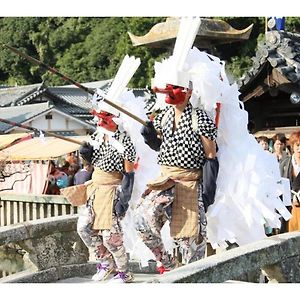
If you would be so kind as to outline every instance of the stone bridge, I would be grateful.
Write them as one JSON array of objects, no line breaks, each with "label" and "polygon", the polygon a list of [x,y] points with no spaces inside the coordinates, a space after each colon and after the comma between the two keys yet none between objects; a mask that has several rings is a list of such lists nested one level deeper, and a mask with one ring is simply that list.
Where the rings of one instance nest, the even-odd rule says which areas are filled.
[{"label": "stone bridge", "polygon": [[[56,282],[57,280],[74,277],[80,277],[93,273],[95,269],[95,263],[89,262],[89,254],[87,249],[80,239],[76,232],[77,216],[60,216],[31,221],[18,224],[0,227],[0,246],[12,243],[17,244],[28,253],[28,257],[33,264],[34,268],[0,279],[0,282]],[[271,282],[300,282],[300,232],[294,232],[273,236],[257,242],[225,251],[196,262],[178,268],[163,275],[151,278],[146,282],[165,283],[217,283],[240,279],[251,273],[256,275],[261,269]],[[149,262],[149,266],[141,269],[138,262],[131,262],[131,271],[139,273],[155,274],[155,262]]]}]

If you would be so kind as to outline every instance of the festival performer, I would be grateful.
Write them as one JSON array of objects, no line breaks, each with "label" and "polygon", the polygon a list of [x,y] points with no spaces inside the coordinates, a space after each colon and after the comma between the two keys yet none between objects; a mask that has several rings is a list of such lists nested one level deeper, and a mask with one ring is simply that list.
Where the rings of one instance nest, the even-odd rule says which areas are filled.
[{"label": "festival performer", "polygon": [[[157,100],[154,109],[162,109],[177,99],[183,98],[182,106],[168,107],[150,123],[144,127],[142,133],[148,145],[159,152],[159,162],[162,167],[161,177],[155,182],[150,182],[148,186],[151,192],[141,199],[136,226],[143,240],[155,255],[162,273],[172,264],[166,254],[160,238],[159,229],[166,218],[170,218],[171,236],[180,244],[184,264],[203,257],[201,245],[201,237],[209,242],[213,249],[228,247],[228,242],[243,245],[265,238],[265,226],[280,228],[280,218],[289,219],[291,215],[284,205],[280,197],[286,199],[290,197],[287,193],[286,182],[280,175],[277,159],[264,152],[247,129],[248,115],[238,97],[239,93],[237,84],[229,82],[225,70],[225,63],[215,56],[200,51],[190,43],[189,39],[180,38],[176,43],[173,54],[170,58],[155,64],[154,86],[158,87],[155,91],[166,93],[167,97],[157,94]],[[193,188],[186,185],[199,181],[204,159],[205,141],[209,140],[208,152],[214,157],[213,147],[216,131],[208,116],[214,119],[216,115],[217,102],[221,108],[216,142],[218,146],[217,156],[219,164],[214,199],[207,208],[206,218],[201,216],[201,184],[198,188],[198,209],[200,213],[200,221],[197,229],[195,219],[196,206],[194,200]],[[177,38],[184,32],[186,37],[196,27],[182,18]],[[186,171],[192,171],[180,177],[169,171],[179,167]],[[207,220],[207,238],[204,231]],[[195,234],[199,229],[201,236]],[[198,162],[200,167],[194,165]],[[196,158],[192,157],[196,152]]]},{"label": "festival performer", "polygon": [[[215,124],[205,111],[199,108],[193,108],[190,100],[193,90],[193,82],[189,79],[189,74],[180,68],[180,59],[183,65],[186,56],[193,42],[199,27],[200,18],[184,19],[178,34],[173,55],[168,60],[163,62],[155,76],[154,83],[163,88],[154,88],[155,92],[165,94],[164,99],[166,105],[156,105],[156,109],[164,109],[154,119],[153,123],[149,122],[143,128],[141,132],[148,146],[158,152],[158,163],[160,167],[160,176],[147,184],[148,189],[142,198],[136,216],[136,227],[143,241],[156,257],[158,272],[163,273],[176,265],[166,250],[162,237],[161,230],[167,220],[170,221],[170,234],[182,254],[183,264],[198,260],[204,257],[206,246],[206,223],[205,212],[202,197],[202,169],[207,157],[214,160],[216,153],[216,147],[215,142],[217,131]],[[181,44],[183,38],[189,39],[188,44]]]},{"label": "festival performer", "polygon": [[200,98],[200,103],[207,112],[213,112],[217,102],[221,104],[220,118],[217,137],[219,169],[217,180],[217,185],[214,202],[208,209],[206,214],[207,220],[207,237],[214,250],[215,248],[227,249],[228,243],[235,244],[240,246],[266,238],[265,227],[281,228],[281,218],[288,220],[292,217],[284,203],[290,200],[286,179],[280,175],[277,158],[266,151],[256,142],[254,135],[248,133],[248,114],[244,109],[244,105],[239,99],[239,92],[237,83],[230,83],[225,72],[225,63],[218,58],[200,51],[194,47],[190,52],[187,62],[187,66],[192,66],[191,76],[193,80],[195,94],[192,98],[192,102]]},{"label": "festival performer", "polygon": [[112,279],[129,283],[133,280],[133,276],[128,270],[128,260],[125,248],[123,244],[122,229],[120,225],[120,219],[125,215],[131,195],[134,181],[134,170],[133,166],[136,158],[136,152],[129,135],[125,132],[121,132],[118,125],[114,122],[114,118],[117,118],[118,112],[104,104],[97,115],[99,119],[97,131],[91,136],[92,142],[80,148],[80,153],[83,158],[92,164],[94,168],[91,183],[88,187],[88,200],[86,206],[80,215],[78,222],[77,231],[84,242],[86,246],[95,248],[96,256],[99,261],[97,273],[93,276],[93,280],[104,280],[116,267],[118,274]]},{"label": "festival performer", "polygon": [[[97,102],[98,96],[102,95],[101,101],[121,111],[121,115],[113,119],[121,133],[125,132],[133,139],[133,143],[138,155],[138,167],[135,173],[139,175],[138,180],[134,179],[133,182],[132,194],[129,208],[123,219],[120,218],[120,222],[126,230],[124,230],[124,245],[126,245],[126,249],[132,258],[138,258],[143,266],[147,265],[149,259],[154,257],[138,236],[133,224],[135,209],[135,203],[140,197],[145,188],[147,180],[151,179],[157,168],[155,151],[150,150],[144,143],[140,133],[141,124],[145,124],[146,118],[144,100],[137,101],[132,92],[130,93],[125,93],[126,86],[140,64],[140,60],[126,55],[110,88],[107,95],[103,95],[103,91],[98,90],[92,101],[92,106],[97,108],[96,114],[102,119],[106,117],[108,120],[112,120],[108,109],[106,112],[104,107],[98,107]],[[95,91],[80,84],[64,74],[40,61],[21,52],[17,49],[7,45],[3,45],[18,55],[44,68],[88,93],[94,95]],[[62,189],[61,190],[73,206],[79,206],[86,202],[85,193],[88,182],[83,185],[79,185]],[[126,199],[120,203],[116,203],[116,208],[119,204],[126,211],[128,204],[132,181],[129,180],[129,187],[126,185],[128,177],[124,175],[125,180],[120,193],[120,199]],[[92,214],[89,220],[88,215],[89,210],[85,209],[86,215],[79,216],[79,227],[92,228],[94,220],[94,215]],[[87,161],[91,161],[94,148],[87,144],[80,150]],[[99,265],[99,273],[95,278],[96,280],[108,276],[107,268],[103,268]],[[123,99],[126,103],[128,111],[115,103],[124,92],[126,95]],[[108,139],[110,144],[123,153],[122,146],[115,138]],[[54,136],[75,143],[79,143],[78,141],[55,135],[47,131],[48,135]],[[172,243],[167,231],[165,233],[167,246],[172,247]],[[117,275],[116,281],[125,282],[122,273]],[[93,141],[95,144],[95,149],[99,149],[99,142]],[[104,131],[104,127],[100,126],[96,129]],[[106,129],[106,133],[109,137],[112,133]],[[32,130],[37,129],[27,126],[26,128]],[[95,187],[97,181],[92,181]],[[7,123],[7,120],[2,119],[1,121]],[[19,125],[14,122],[14,125],[21,126]],[[127,195],[122,197],[122,193]],[[127,169],[128,164],[124,165]],[[129,111],[136,112],[133,114]],[[92,235],[97,231],[93,231]]]},{"label": "festival performer", "polygon": [[[117,270],[117,274],[110,280],[113,282],[128,283],[133,281],[133,275],[129,270],[128,258],[124,244],[123,237],[123,230],[121,222],[128,208],[134,184],[134,163],[136,159],[136,151],[129,132],[124,129],[122,116],[120,112],[103,101],[101,101],[100,91],[98,89],[91,102],[98,107],[92,112],[97,120],[97,130],[91,137],[91,141],[80,148],[80,154],[85,160],[93,165],[94,169],[91,182],[87,187],[87,202],[79,214],[77,230],[81,238],[84,242],[86,246],[95,250],[96,257],[99,261],[97,268],[97,272],[92,279],[97,281],[106,279],[113,270]],[[120,69],[122,78],[127,82],[131,79],[123,71],[131,67],[136,61],[127,61],[126,67],[125,58],[107,94],[108,99],[112,99],[120,104],[122,103],[122,96],[125,92],[125,99],[128,92],[117,85],[120,81]]]}]

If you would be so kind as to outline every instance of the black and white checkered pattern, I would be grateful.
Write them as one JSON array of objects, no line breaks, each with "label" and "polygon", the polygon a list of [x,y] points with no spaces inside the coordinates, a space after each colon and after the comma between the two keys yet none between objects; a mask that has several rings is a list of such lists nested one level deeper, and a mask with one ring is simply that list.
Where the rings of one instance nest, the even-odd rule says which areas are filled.
[{"label": "black and white checkered pattern", "polygon": [[[116,140],[120,142],[125,148],[124,153],[120,153],[117,149],[110,145],[108,141],[103,141],[100,145],[99,149],[94,149],[92,159],[92,165],[99,168],[104,171],[107,172],[117,171],[122,172],[124,171],[124,160],[128,160],[130,162],[134,162],[136,158],[136,151],[132,142],[130,138],[126,133],[121,133],[118,129],[113,136]],[[92,139],[95,139],[95,136],[91,136]]]},{"label": "black and white checkered pattern", "polygon": [[[202,143],[201,144],[200,134],[211,140],[216,140],[217,130],[215,124],[206,113],[206,112],[198,108],[194,108],[196,112],[197,120],[197,127],[196,132],[192,126],[192,106],[189,102],[184,110],[179,121],[177,129],[173,132],[173,128],[175,113],[174,108],[170,106],[158,115],[155,118],[153,122],[155,129],[162,131],[163,140],[158,158],[158,162],[160,165],[175,166],[190,169],[200,169],[203,165],[205,161],[205,156]],[[166,112],[168,116],[166,123],[162,125],[162,119]]]}]

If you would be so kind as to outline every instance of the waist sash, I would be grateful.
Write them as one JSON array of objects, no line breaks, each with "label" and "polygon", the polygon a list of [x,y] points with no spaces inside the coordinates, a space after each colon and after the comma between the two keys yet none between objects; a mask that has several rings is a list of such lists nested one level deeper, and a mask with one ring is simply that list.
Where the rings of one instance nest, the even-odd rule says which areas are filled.
[{"label": "waist sash", "polygon": [[154,181],[147,184],[148,188],[155,190],[165,190],[175,185],[175,197],[172,206],[172,216],[170,224],[171,236],[174,238],[190,237],[198,234],[198,225],[199,221],[198,210],[198,182],[202,175],[201,170],[193,169],[185,169],[177,167],[161,166],[161,175]]},{"label": "waist sash", "polygon": [[111,229],[112,225],[113,202],[115,197],[116,187],[121,184],[121,182],[123,175],[119,172],[105,172],[98,168],[95,168],[92,177],[92,184],[87,187],[87,193],[88,199],[95,192],[95,199],[94,197],[93,207],[95,215],[95,221],[94,219],[93,229],[99,230],[104,229]]}]

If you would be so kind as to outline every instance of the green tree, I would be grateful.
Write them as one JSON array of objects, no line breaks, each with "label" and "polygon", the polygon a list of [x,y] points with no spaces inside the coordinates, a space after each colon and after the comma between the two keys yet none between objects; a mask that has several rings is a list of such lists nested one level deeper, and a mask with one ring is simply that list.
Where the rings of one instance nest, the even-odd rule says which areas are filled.
[{"label": "green tree", "polygon": [[[83,58],[86,54],[83,47],[86,37],[91,31],[94,25],[93,18],[62,18],[52,17],[47,19],[39,26],[39,30],[32,35],[32,39],[39,55],[39,59],[51,66],[55,66],[60,72],[65,73],[72,77],[74,79],[79,81],[87,77],[82,75],[86,73],[86,67],[83,63]],[[41,79],[47,81],[48,84],[58,85],[59,84],[66,84],[58,77],[37,67],[36,69],[42,71],[41,75]]]},{"label": "green tree", "polygon": [[[141,58],[141,64],[130,83],[130,87],[142,87],[149,86],[154,73],[153,64],[162,58],[171,54],[170,50],[155,48],[149,48],[145,46],[133,47],[127,32],[129,31],[138,36],[144,35],[156,24],[164,21],[166,17],[36,17],[5,17],[0,19],[0,25],[1,31],[0,42],[9,44],[59,70],[80,82],[103,80],[111,78],[115,75],[121,62],[126,54],[133,55]],[[217,46],[213,49],[212,54],[216,55],[227,62],[227,68],[236,80],[252,65],[251,57],[255,55],[258,41],[264,39],[265,27],[265,17],[214,17],[224,20],[237,29],[242,29],[253,23],[254,25],[249,40]],[[45,80],[48,85],[61,85],[66,84],[60,78],[46,71],[39,66],[34,65],[19,57],[5,48],[0,46],[0,83],[8,85],[37,83]],[[299,32],[300,26],[300,18],[287,17],[286,22],[286,31]]]},{"label": "green tree", "polygon": [[[23,51],[26,51],[30,55],[35,56],[37,53],[30,37],[31,33],[37,31],[39,25],[42,21],[42,18],[6,17],[4,18],[0,18],[0,29],[1,27],[0,43],[8,44],[17,47]],[[28,63],[5,48],[1,46],[0,51],[0,82],[10,85],[20,84],[19,85],[37,82],[39,78],[35,76],[33,66]]]}]

